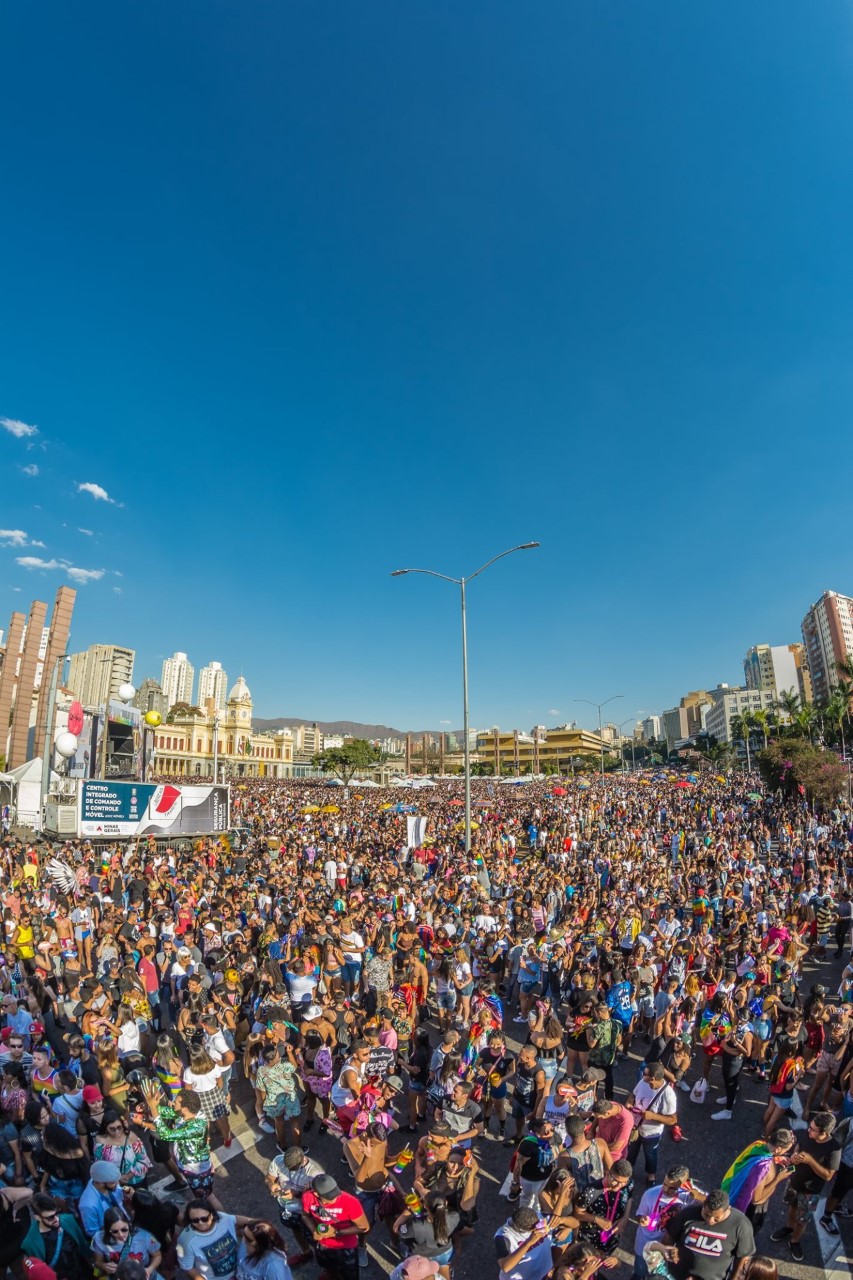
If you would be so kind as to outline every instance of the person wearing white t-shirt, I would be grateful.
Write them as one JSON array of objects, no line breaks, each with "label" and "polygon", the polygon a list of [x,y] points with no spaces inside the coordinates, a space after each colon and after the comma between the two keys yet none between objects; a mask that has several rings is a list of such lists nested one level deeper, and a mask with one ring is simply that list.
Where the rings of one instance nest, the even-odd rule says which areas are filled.
[{"label": "person wearing white t-shirt", "polygon": [[353,927],[352,919],[345,919],[342,923],[341,941],[344,959],[344,964],[342,970],[342,979],[347,997],[351,997],[360,981],[363,957],[365,946],[364,938]]},{"label": "person wearing white t-shirt", "polygon": [[639,1137],[629,1146],[628,1158],[637,1173],[636,1163],[639,1152],[642,1146],[648,1183],[653,1183],[656,1178],[659,1146],[665,1127],[673,1127],[677,1122],[677,1099],[674,1089],[667,1081],[662,1063],[654,1062],[645,1066],[642,1078],[635,1087],[626,1105],[635,1112],[639,1121]]}]

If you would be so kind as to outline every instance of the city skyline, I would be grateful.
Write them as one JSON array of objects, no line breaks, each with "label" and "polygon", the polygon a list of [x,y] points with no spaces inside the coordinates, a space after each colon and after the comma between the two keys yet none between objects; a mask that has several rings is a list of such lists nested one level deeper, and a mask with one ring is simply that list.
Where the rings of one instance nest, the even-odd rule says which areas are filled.
[{"label": "city skyline", "polygon": [[460,577],[513,544],[537,539],[539,550],[503,561],[470,586],[468,609],[471,724],[595,723],[579,699],[622,695],[619,718],[659,714],[690,689],[740,681],[748,647],[798,643],[803,613],[825,588],[849,589],[845,493],[853,472],[847,436],[853,403],[850,208],[853,167],[844,127],[853,103],[850,6],[804,10],[792,1],[606,10],[574,0],[547,0],[532,13],[502,0],[484,8],[330,5],[255,9],[91,6],[82,14],[49,0],[5,15],[7,113],[0,126],[9,199],[0,208],[0,236],[11,245],[0,391],[0,457],[7,479],[0,545],[0,603],[5,618],[32,596],[51,600],[63,582],[79,591],[71,643],[76,653],[100,642],[134,647],[137,676],[157,678],[172,649],[250,676],[257,714],[461,726],[459,598],[447,582],[390,575],[410,565]]}]

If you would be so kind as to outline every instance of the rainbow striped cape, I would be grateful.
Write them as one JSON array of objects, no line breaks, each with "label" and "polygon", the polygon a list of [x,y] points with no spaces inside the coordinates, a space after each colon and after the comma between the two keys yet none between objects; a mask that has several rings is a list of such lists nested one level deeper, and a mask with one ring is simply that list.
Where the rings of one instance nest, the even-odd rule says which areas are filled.
[{"label": "rainbow striped cape", "polygon": [[729,1195],[731,1206],[743,1212],[749,1207],[756,1188],[767,1173],[773,1160],[771,1149],[765,1142],[759,1140],[751,1144],[739,1154],[722,1179],[721,1186]]}]

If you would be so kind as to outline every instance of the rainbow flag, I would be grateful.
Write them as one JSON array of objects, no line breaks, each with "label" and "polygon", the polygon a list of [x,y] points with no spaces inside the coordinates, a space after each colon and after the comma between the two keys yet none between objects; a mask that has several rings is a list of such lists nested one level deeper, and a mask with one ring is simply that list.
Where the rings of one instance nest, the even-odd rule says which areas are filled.
[{"label": "rainbow flag", "polygon": [[724,1176],[721,1183],[722,1189],[728,1193],[732,1207],[744,1212],[751,1203],[755,1190],[767,1173],[773,1159],[771,1148],[761,1140],[754,1142],[739,1154]]}]

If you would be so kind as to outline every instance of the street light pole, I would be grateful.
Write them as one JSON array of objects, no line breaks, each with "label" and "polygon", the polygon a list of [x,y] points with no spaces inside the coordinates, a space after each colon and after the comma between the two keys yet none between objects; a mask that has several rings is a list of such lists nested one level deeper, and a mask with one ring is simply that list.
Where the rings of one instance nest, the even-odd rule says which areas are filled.
[{"label": "street light pole", "polygon": [[598,713],[598,726],[600,742],[600,773],[603,778],[604,772],[604,747],[602,735],[602,717],[601,715],[602,707],[615,700],[626,696],[620,694],[613,695],[601,703],[582,698],[575,698],[574,701],[585,703],[596,708]]},{"label": "street light pole", "polygon": [[60,672],[68,656],[63,653],[56,658],[51,674],[47,707],[44,744],[43,742],[41,781],[42,815],[44,815],[50,780],[50,762],[57,693]]},{"label": "street light pole", "polygon": [[429,569],[406,568],[392,571],[391,576],[401,576],[411,573],[417,573],[436,577],[460,587],[462,646],[463,702],[463,729],[464,741],[463,745],[465,798],[464,803],[465,852],[469,854],[471,846],[471,781],[469,727],[469,706],[467,636],[466,585],[498,560],[517,551],[538,548],[541,543],[533,541],[515,546],[493,557],[473,573],[465,577],[455,578]]},{"label": "street light pole", "polygon": [[[625,770],[624,749],[622,730],[626,724],[635,722],[635,717],[628,717],[619,725],[620,745],[620,749],[621,771],[624,775]],[[632,740],[632,754],[633,752],[633,738]]]},{"label": "street light pole", "polygon": [[465,848],[467,854],[470,850],[471,842],[471,781],[470,758],[469,714],[467,638],[466,585],[464,577],[460,583],[463,687],[463,722],[464,798],[465,832]]}]

